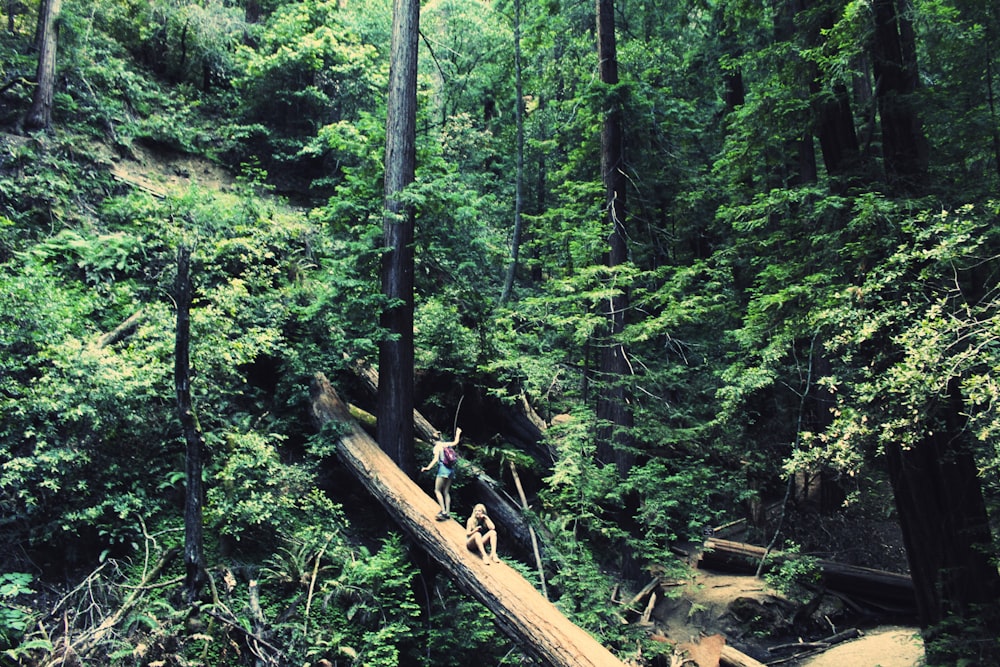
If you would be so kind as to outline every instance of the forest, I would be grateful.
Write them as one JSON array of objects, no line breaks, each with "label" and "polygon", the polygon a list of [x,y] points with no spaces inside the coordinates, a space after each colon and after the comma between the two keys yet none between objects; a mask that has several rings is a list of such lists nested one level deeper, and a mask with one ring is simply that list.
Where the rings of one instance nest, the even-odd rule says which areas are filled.
[{"label": "forest", "polygon": [[[459,439],[452,516],[462,524],[479,502],[497,519],[502,571],[523,578],[623,664],[676,666],[678,638],[657,636],[614,601],[636,599],[649,580],[678,581],[690,576],[689,550],[723,526],[741,526],[740,542],[792,556],[765,576],[812,614],[823,592],[815,571],[822,560],[909,576],[927,666],[1000,664],[1000,177],[1000,7],[990,0],[125,0],[0,0],[0,545],[0,665],[413,666],[555,664],[481,596],[471,565],[441,559],[455,522],[435,522],[434,440]],[[421,493],[383,498],[390,468]],[[370,438],[392,463],[373,471],[361,460]],[[817,622],[805,620],[793,632],[813,637]],[[319,410],[335,394],[345,409]]]}]

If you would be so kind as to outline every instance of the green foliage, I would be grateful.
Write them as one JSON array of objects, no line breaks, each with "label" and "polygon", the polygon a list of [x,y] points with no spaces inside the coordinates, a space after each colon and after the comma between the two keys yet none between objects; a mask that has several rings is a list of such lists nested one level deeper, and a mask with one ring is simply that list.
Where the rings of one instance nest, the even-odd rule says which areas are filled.
[{"label": "green foliage", "polygon": [[667,564],[673,560],[668,550],[672,544],[700,540],[706,529],[716,525],[719,517],[715,508],[721,506],[722,476],[711,468],[707,461],[672,461],[658,457],[633,468],[624,484],[625,492],[634,491],[643,499],[636,518],[641,531],[631,537],[633,549],[644,562]]},{"label": "green foliage", "polygon": [[558,457],[551,476],[547,479],[545,499],[546,506],[565,522],[573,533],[580,530],[595,536],[601,535],[608,539],[616,538],[622,533],[603,514],[602,507],[619,504],[621,490],[618,485],[617,474],[613,466],[602,466],[596,461],[593,418],[583,415],[576,415],[563,424],[552,428],[546,435],[558,450]]},{"label": "green foliage", "polygon": [[34,615],[30,608],[18,605],[15,600],[20,596],[35,593],[30,587],[34,578],[31,574],[16,572],[0,573],[0,599],[3,603],[0,607],[0,650],[4,650],[9,657],[17,659],[15,653],[12,649],[18,645],[25,633],[33,623]]},{"label": "green foliage", "polygon": [[795,544],[787,544],[783,550],[780,558],[768,557],[771,562],[766,564],[767,568],[764,575],[765,581],[771,586],[791,599],[803,603],[807,602],[815,595],[815,591],[820,584],[822,572],[818,559],[801,553],[801,548]]},{"label": "green foliage", "polygon": [[221,534],[238,540],[251,539],[256,543],[276,533],[277,528],[290,523],[289,515],[299,510],[303,498],[307,498],[312,478],[304,468],[282,465],[277,445],[281,440],[280,436],[250,432],[230,434],[217,446],[208,445],[218,454],[219,468],[212,471],[206,499],[205,523]]},{"label": "green foliage", "polygon": [[416,360],[417,365],[422,368],[432,369],[436,372],[467,374],[474,369],[474,361],[480,357],[476,332],[465,327],[462,323],[471,321],[454,305],[448,305],[434,298],[422,304],[416,310],[414,317],[415,347],[417,351]]},{"label": "green foliage", "polygon": [[[851,387],[845,386],[847,375],[833,376],[828,381],[840,396],[842,433],[872,439],[876,445],[893,441],[909,448],[921,437],[922,427],[953,378],[960,378],[975,436],[984,443],[992,440],[996,432],[995,395],[990,379],[996,368],[993,342],[997,317],[997,304],[994,293],[983,288],[997,269],[996,207],[965,206],[954,211],[920,212],[913,216],[900,211],[900,235],[895,251],[871,269],[860,287],[847,289],[826,315],[841,323],[831,340],[830,349],[857,368],[856,359],[868,359],[864,370],[850,377]],[[836,442],[842,446],[848,444],[842,435]]]},{"label": "green foliage", "polygon": [[[310,2],[285,4],[275,10],[264,23],[253,28],[255,39],[253,45],[243,45],[237,51],[242,74],[233,82],[240,92],[242,124],[262,130],[252,135],[252,145],[233,144],[235,149],[252,151],[234,156],[239,163],[251,155],[268,157],[267,164],[283,169],[295,164],[308,166],[303,157],[316,158],[303,150],[324,126],[357,119],[379,107],[386,77],[375,47],[364,42],[345,26],[336,2],[325,0],[311,0]],[[330,177],[316,172],[315,177]]]},{"label": "green foliage", "polygon": [[470,661],[501,665],[520,665],[525,657],[497,630],[492,613],[477,601],[471,599],[442,577],[437,577],[435,590],[427,591],[433,596],[429,600],[429,619],[426,644],[421,659],[422,663],[452,667],[460,667]]},{"label": "green foliage", "polygon": [[412,664],[420,610],[413,598],[412,579],[415,575],[398,535],[388,537],[377,552],[372,553],[365,547],[352,547],[340,530],[323,535],[318,531],[305,538],[295,537],[280,553],[285,555],[272,557],[263,573],[263,589],[268,597],[309,594],[312,605],[294,604],[293,610],[280,627],[282,642],[291,655],[306,660],[345,658],[365,664],[392,666]]},{"label": "green foliage", "polygon": [[[624,543],[650,564],[669,565],[669,546],[774,490],[792,471],[828,468],[860,476],[885,443],[916,444],[949,382],[959,381],[992,507],[1000,495],[996,283],[998,248],[994,132],[989,90],[998,17],[986,3],[913,2],[922,117],[933,152],[926,200],[899,200],[879,192],[880,119],[863,59],[874,33],[867,3],[819,3],[794,16],[781,3],[639,4],[618,7],[620,84],[611,90],[596,83],[592,8],[582,4],[528,3],[521,22],[523,100],[514,99],[512,7],[433,1],[423,7],[416,181],[405,195],[417,213],[415,256],[417,364],[424,370],[488,387],[506,400],[527,396],[542,416],[575,415],[549,433],[557,456],[540,492],[560,607],[610,642],[631,641],[607,609],[608,568]],[[269,1],[252,3],[128,0],[63,4],[54,130],[28,139],[13,134],[30,99],[36,2],[14,4],[13,29],[0,34],[0,121],[9,129],[0,140],[0,505],[0,536],[19,553],[57,544],[82,566],[114,552],[133,555],[147,536],[141,522],[177,529],[184,466],[173,384],[173,282],[177,247],[193,248],[192,393],[206,445],[206,516],[213,565],[232,544],[262,575],[261,603],[291,661],[382,665],[500,663],[514,659],[482,608],[443,583],[417,601],[421,583],[399,538],[392,536],[377,550],[358,546],[338,505],[316,487],[337,431],[314,434],[308,424],[307,379],[320,369],[336,380],[348,357],[375,357],[379,340],[384,105],[391,12],[387,2]],[[594,401],[603,385],[595,371],[610,297],[629,294],[625,331],[634,467],[625,477],[595,461]],[[164,149],[219,157],[243,175],[223,193],[196,187],[155,196],[127,185],[124,163]],[[798,148],[822,150],[817,109],[847,89],[866,167],[834,195],[821,165],[815,183],[804,181]],[[607,229],[600,172],[600,132],[605,108],[612,102],[625,108],[627,265],[606,269]],[[109,654],[122,664],[133,659],[126,634],[151,637],[160,649],[181,636],[184,613],[158,597],[133,612]],[[527,226],[513,300],[494,309],[508,257],[515,186],[514,105],[524,107],[523,220]],[[213,637],[178,640],[187,662],[233,664],[244,640],[215,629]],[[45,651],[20,625],[34,620],[20,597],[0,615],[0,635],[7,651]],[[245,593],[237,589],[227,604],[248,628]],[[110,343],[100,337],[136,315],[135,324]],[[720,82],[740,86],[744,98],[723,97]],[[790,583],[810,574],[796,566],[778,576]],[[279,189],[294,196],[294,207],[272,195]]]}]

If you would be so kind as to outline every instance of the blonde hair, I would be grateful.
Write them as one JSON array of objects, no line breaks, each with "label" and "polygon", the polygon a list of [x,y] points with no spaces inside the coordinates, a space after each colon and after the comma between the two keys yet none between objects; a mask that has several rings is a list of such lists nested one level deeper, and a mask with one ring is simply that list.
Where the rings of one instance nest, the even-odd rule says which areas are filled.
[{"label": "blonde hair", "polygon": [[472,513],[474,516],[476,512],[481,509],[485,515],[487,513],[485,505],[481,503],[477,503],[473,508]]}]

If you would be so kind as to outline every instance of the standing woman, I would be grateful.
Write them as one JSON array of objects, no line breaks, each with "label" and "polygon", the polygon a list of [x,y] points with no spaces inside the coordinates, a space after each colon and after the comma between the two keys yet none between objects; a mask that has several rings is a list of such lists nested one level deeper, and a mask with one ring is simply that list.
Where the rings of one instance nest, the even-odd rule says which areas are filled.
[{"label": "standing woman", "polygon": [[436,441],[433,448],[432,459],[420,472],[427,472],[437,464],[438,468],[435,480],[434,492],[440,507],[440,511],[435,518],[439,521],[447,520],[450,516],[450,489],[455,473],[455,469],[445,464],[443,455],[445,447],[454,447],[459,441],[462,429],[456,428],[454,440],[450,442],[443,442],[440,431],[434,431]]},{"label": "standing woman", "polygon": [[[466,525],[467,537],[467,548],[470,550],[477,549],[483,560],[487,565],[491,562],[500,562],[497,552],[497,534],[494,522],[487,515],[485,506],[481,503],[474,506],[473,513],[469,518]],[[488,557],[486,547],[492,546],[492,553]]]}]

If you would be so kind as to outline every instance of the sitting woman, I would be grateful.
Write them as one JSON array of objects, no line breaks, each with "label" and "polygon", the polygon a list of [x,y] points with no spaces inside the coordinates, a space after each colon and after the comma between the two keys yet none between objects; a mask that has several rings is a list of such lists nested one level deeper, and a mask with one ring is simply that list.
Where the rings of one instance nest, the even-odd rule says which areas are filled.
[{"label": "sitting woman", "polygon": [[[487,515],[485,505],[478,504],[473,507],[473,514],[469,518],[466,525],[467,543],[468,550],[477,550],[487,565],[491,562],[500,562],[497,552],[497,534],[494,522]],[[487,547],[492,547],[492,553],[488,556]]]}]

